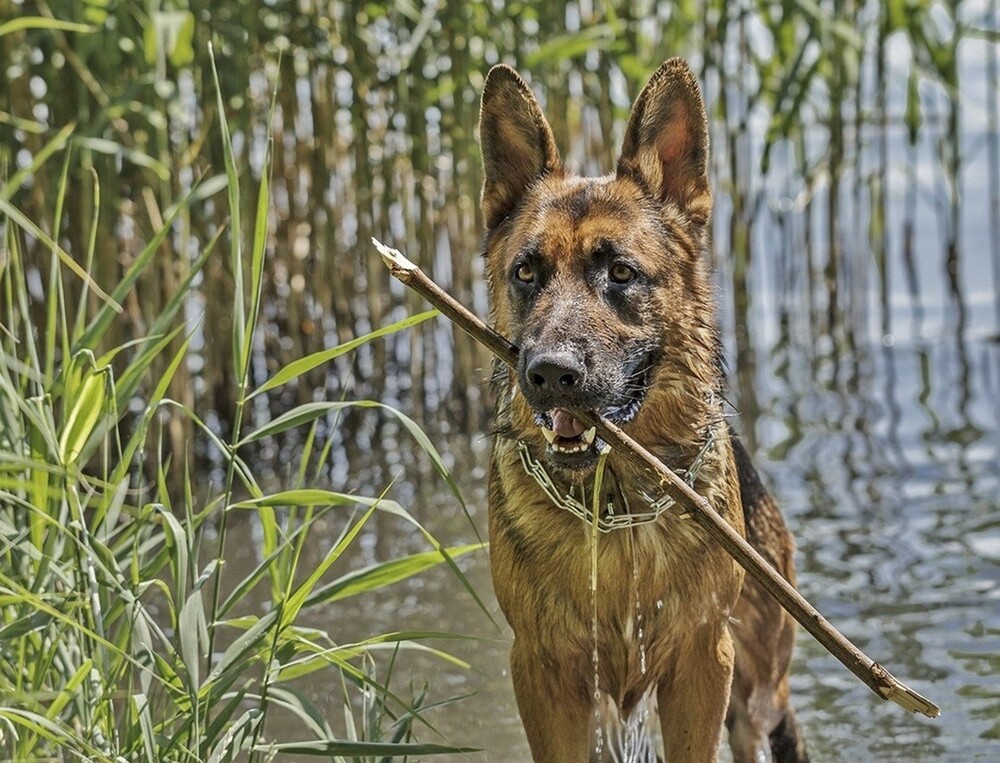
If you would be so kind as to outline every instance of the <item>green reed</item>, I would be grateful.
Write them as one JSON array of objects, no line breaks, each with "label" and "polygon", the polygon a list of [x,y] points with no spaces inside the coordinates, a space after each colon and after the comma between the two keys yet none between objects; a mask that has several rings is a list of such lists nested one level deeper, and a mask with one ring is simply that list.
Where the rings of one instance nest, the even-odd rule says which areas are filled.
[{"label": "green reed", "polygon": [[[450,633],[393,631],[350,644],[304,620],[313,610],[373,592],[444,562],[475,597],[455,558],[483,547],[480,542],[445,549],[405,508],[383,495],[364,496],[317,488],[333,439],[320,443],[317,427],[350,407],[397,418],[462,503],[440,455],[414,422],[389,406],[366,400],[303,404],[252,428],[238,414],[225,441],[207,426],[192,407],[168,393],[191,356],[191,345],[212,330],[183,312],[198,281],[224,257],[236,277],[229,338],[233,365],[241,371],[233,395],[239,412],[254,397],[289,383],[323,364],[434,317],[431,311],[397,322],[285,365],[254,390],[248,372],[252,341],[257,336],[269,225],[271,181],[266,159],[256,186],[256,207],[241,210],[241,175],[225,119],[219,119],[226,174],[192,186],[152,224],[149,240],[117,280],[92,278],[96,260],[107,256],[97,211],[104,208],[99,173],[90,175],[91,216],[76,219],[68,179],[82,149],[76,135],[64,134],[33,170],[62,159],[46,216],[36,222],[12,202],[28,176],[16,173],[0,190],[0,624],[0,760],[195,761],[269,760],[280,754],[312,755],[334,760],[373,760],[461,751],[437,738],[421,714],[431,705],[422,689],[401,695],[392,685],[393,666],[412,648],[463,664],[425,641],[457,638]],[[351,571],[341,561],[377,511],[414,527],[426,539],[428,550]],[[280,490],[265,490],[245,454],[262,439],[296,428],[304,430],[293,475]],[[225,575],[227,516],[252,511],[263,538],[254,569],[239,581]],[[146,331],[120,343],[114,340],[140,294],[160,277],[163,257],[186,259],[170,294],[144,322]],[[169,426],[179,418],[188,421],[199,440],[215,448],[227,471],[223,486],[206,486],[193,465],[190,443],[173,448]],[[231,224],[217,229],[194,256],[174,247],[178,231],[207,204],[229,207]],[[319,671],[330,673],[329,684],[343,686],[345,719],[336,727],[296,685],[296,679]],[[313,567],[302,563],[302,553],[322,520],[339,533],[318,543],[326,552]],[[60,244],[63,226],[80,228],[87,243],[79,266]],[[46,271],[25,257],[25,245],[48,250]],[[261,590],[270,604],[264,614],[248,614],[247,602]],[[244,248],[240,222],[245,219],[250,247]],[[216,245],[228,236],[228,258]],[[267,722],[276,711],[282,714],[281,725]]]}]

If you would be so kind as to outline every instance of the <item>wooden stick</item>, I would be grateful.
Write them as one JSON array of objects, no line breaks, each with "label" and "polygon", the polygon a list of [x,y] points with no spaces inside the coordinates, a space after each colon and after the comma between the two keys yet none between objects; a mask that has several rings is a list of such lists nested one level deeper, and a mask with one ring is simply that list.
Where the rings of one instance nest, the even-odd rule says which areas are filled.
[{"label": "wooden stick", "polygon": [[[657,458],[618,427],[595,412],[576,413],[574,417],[597,429],[598,434],[635,465],[651,470],[660,480],[664,491],[734,558],[786,611],[865,684],[880,697],[894,702],[909,711],[922,713],[931,719],[940,715],[939,707],[895,678],[889,671],[870,658],[833,626],[713,509],[710,504]],[[392,276],[421,295],[470,336],[485,346],[502,361],[515,369],[519,350],[437,285],[419,268],[399,252],[372,238],[373,242]]]}]

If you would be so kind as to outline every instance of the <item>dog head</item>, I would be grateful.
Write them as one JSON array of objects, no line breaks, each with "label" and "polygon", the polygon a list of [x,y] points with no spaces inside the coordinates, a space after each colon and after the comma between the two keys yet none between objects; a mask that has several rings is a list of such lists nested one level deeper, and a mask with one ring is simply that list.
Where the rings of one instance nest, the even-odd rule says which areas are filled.
[{"label": "dog head", "polygon": [[573,416],[574,411],[593,410],[631,429],[636,437],[665,431],[675,442],[693,437],[688,411],[718,380],[718,352],[711,290],[704,254],[712,202],[707,175],[708,139],[705,109],[695,77],[685,62],[671,58],[656,71],[633,105],[615,175],[598,178],[573,177],[564,169],[550,127],[530,89],[510,67],[496,66],[488,74],[482,98],[480,133],[485,179],[481,203],[487,230],[486,269],[493,316],[497,328],[521,348],[508,426],[516,437],[545,437],[547,458],[554,467],[577,470],[590,468],[596,461],[595,435]]}]

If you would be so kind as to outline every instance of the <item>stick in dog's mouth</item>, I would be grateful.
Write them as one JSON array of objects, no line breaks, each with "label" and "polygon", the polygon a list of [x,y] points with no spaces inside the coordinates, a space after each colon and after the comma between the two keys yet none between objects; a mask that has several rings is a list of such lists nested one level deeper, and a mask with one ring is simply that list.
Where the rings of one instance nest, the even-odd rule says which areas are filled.
[{"label": "stick in dog's mouth", "polygon": [[[934,719],[940,715],[940,707],[901,682],[880,664],[871,659],[831,624],[754,549],[713,511],[705,499],[696,493],[679,477],[609,420],[604,419],[595,412],[588,412],[587,418],[635,464],[650,469],[660,478],[662,487],[683,508],[749,573],[762,585],[765,591],[847,668],[881,698],[893,701],[905,709]],[[436,284],[411,261],[394,249],[373,238],[373,242],[390,272],[394,277],[426,298],[448,318],[492,352],[510,368],[517,368],[518,349]]]},{"label": "stick in dog's mouth", "polygon": [[[565,408],[557,407],[544,411],[534,410],[534,420],[539,427],[553,454],[578,457],[582,454],[596,455],[603,447],[604,443],[597,435],[595,427],[588,427],[576,418],[571,411]],[[652,365],[651,361],[647,356],[639,366],[639,370],[630,374],[629,378],[631,382],[627,398],[615,406],[605,409],[601,414],[603,418],[618,425],[627,423],[634,419],[642,405],[649,387]]]}]

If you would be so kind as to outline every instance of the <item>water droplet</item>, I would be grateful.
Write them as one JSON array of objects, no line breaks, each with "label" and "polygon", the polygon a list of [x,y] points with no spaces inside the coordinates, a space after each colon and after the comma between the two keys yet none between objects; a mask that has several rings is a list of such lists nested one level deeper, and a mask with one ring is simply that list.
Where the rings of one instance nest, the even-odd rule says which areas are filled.
[{"label": "water droplet", "polygon": [[638,563],[635,551],[635,542],[634,529],[630,529],[631,537],[632,567],[632,571],[637,633],[641,675],[645,675],[647,670],[646,649],[644,637],[643,622],[639,589],[638,570]]}]

